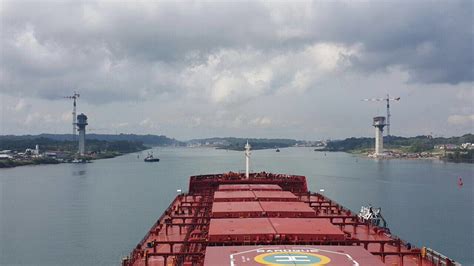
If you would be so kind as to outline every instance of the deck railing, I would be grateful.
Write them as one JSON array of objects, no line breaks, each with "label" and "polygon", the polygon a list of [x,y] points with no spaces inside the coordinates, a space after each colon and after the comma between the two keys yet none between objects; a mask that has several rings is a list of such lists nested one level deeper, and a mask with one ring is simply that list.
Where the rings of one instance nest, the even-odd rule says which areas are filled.
[{"label": "deck railing", "polygon": [[431,262],[436,265],[443,266],[461,266],[461,264],[452,260],[446,256],[432,249],[428,248],[422,248],[422,256],[427,260]]},{"label": "deck railing", "polygon": [[[176,196],[175,198],[168,207],[162,214],[159,219],[155,222],[151,228],[153,229],[149,230],[141,240],[137,246],[143,246],[150,235],[152,231],[155,228],[163,221],[166,215],[171,214],[172,210],[172,206],[174,206],[176,202],[182,198],[183,194]],[[126,258],[122,259],[122,265],[124,266],[133,265],[134,261],[139,258],[137,248],[135,248],[130,255]]]}]

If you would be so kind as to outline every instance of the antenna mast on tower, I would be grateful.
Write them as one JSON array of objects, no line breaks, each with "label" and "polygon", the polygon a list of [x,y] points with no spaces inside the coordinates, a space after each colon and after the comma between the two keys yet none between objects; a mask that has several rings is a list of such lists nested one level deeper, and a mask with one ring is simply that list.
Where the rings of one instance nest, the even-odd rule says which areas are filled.
[{"label": "antenna mast on tower", "polygon": [[386,106],[387,118],[386,122],[387,130],[387,136],[390,136],[390,116],[391,118],[390,109],[390,101],[399,101],[400,99],[400,97],[394,97],[390,98],[389,94],[387,94],[386,98],[379,98],[363,99],[363,101],[386,101]]},{"label": "antenna mast on tower", "polygon": [[72,115],[73,119],[72,124],[72,140],[75,141],[76,137],[76,101],[80,96],[75,90],[72,96],[64,96],[64,98],[71,99],[73,99],[73,108]]}]

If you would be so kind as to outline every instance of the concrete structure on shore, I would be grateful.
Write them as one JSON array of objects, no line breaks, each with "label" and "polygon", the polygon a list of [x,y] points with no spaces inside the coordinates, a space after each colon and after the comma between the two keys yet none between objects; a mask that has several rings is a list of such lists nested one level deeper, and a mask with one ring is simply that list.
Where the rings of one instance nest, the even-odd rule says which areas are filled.
[{"label": "concrete structure on shore", "polygon": [[375,157],[379,157],[384,155],[383,150],[383,129],[386,125],[384,116],[378,116],[373,118],[373,125],[375,128],[375,150],[374,155]]},{"label": "concrete structure on shore", "polygon": [[81,113],[81,114],[77,116],[77,125],[79,133],[79,151],[78,151],[81,156],[85,154],[85,144],[86,126],[88,125],[87,121],[87,117],[85,114]]}]

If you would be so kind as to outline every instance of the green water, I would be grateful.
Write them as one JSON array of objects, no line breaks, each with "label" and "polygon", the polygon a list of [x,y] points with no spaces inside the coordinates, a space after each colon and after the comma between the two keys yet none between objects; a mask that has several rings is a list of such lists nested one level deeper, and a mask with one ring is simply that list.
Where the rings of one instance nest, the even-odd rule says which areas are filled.
[{"label": "green water", "polygon": [[[119,265],[122,257],[130,252],[176,195],[176,189],[187,189],[189,175],[239,171],[245,168],[243,152],[196,148],[167,148],[154,150],[154,154],[162,160],[158,163],[144,163],[142,159],[147,153],[135,154],[78,165],[69,164],[30,166],[7,169],[0,169],[0,265]],[[361,206],[370,203],[375,206],[380,206],[392,232],[416,245],[424,245],[435,249],[467,265],[474,265],[474,227],[473,223],[474,209],[473,193],[474,165],[424,160],[405,161],[401,160],[377,161],[356,157],[343,153],[320,153],[308,148],[289,148],[277,153],[273,150],[252,151],[251,170],[307,175],[310,189],[315,192],[324,187],[326,196],[357,212]],[[463,178],[465,185],[461,188],[457,186],[458,175]]]}]

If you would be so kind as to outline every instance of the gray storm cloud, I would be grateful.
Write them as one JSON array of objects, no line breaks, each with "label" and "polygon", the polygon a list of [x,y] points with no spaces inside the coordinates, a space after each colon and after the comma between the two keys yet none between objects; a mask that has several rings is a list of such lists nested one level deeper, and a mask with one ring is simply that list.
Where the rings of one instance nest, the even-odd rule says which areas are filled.
[{"label": "gray storm cloud", "polygon": [[[8,94],[26,90],[40,97],[49,97],[66,88],[79,87],[91,93],[96,101],[116,100],[138,97],[143,90],[153,90],[157,92],[179,89],[176,82],[189,65],[199,63],[205,56],[192,59],[193,52],[211,56],[223,49],[241,50],[250,47],[264,53],[274,51],[278,54],[289,54],[318,43],[338,43],[349,47],[358,44],[362,46],[359,57],[352,58],[354,70],[379,71],[397,65],[408,71],[411,81],[423,83],[456,83],[473,80],[472,25],[472,2],[386,2],[377,4],[341,2],[333,3],[299,3],[292,6],[283,4],[245,3],[200,3],[184,4],[141,2],[136,3],[90,2],[11,2],[3,3],[2,16],[2,90]],[[109,98],[93,92],[105,90]]]},{"label": "gray storm cloud", "polygon": [[[400,84],[437,85],[449,87],[460,85],[464,88],[473,81],[473,1],[403,1],[362,3],[353,1],[280,3],[252,1],[242,2],[189,2],[183,3],[141,1],[133,2],[85,1],[48,2],[36,1],[3,1],[0,9],[1,21],[1,37],[0,88],[3,95],[53,100],[75,89],[80,90],[84,101],[93,105],[126,102],[144,102],[155,97],[160,97],[183,105],[197,100],[208,103],[203,112],[215,113],[217,109],[227,112],[226,119],[238,119],[239,106],[258,97],[288,97],[292,95],[310,95],[312,91],[321,91],[341,84],[340,76],[367,78],[383,73],[400,72]],[[267,114],[261,113],[247,119],[262,122],[268,128],[270,124]],[[375,89],[347,88],[375,95]],[[201,124],[205,124],[205,119],[195,118]],[[115,124],[128,124],[122,120]]]}]

